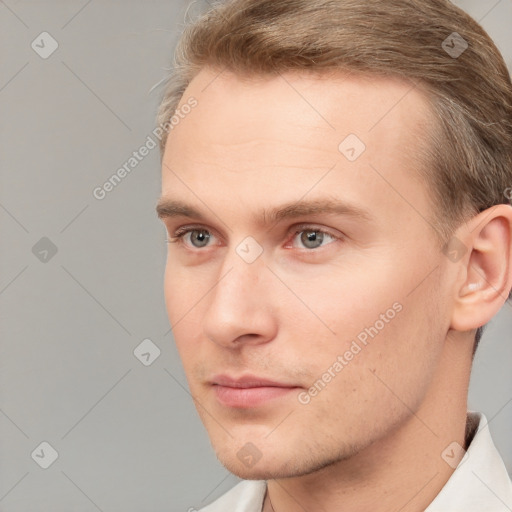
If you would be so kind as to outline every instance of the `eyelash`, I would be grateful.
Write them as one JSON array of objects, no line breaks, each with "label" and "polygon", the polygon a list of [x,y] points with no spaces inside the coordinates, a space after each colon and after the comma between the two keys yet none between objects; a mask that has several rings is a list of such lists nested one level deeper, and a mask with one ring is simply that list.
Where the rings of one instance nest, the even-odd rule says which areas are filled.
[{"label": "eyelash", "polygon": [[191,232],[196,231],[202,231],[200,230],[206,231],[210,234],[210,231],[200,226],[192,226],[188,227],[180,228],[176,230],[172,237],[167,238],[166,241],[168,243],[172,243],[183,244],[183,239],[185,235]]},{"label": "eyelash", "polygon": [[[166,239],[166,243],[175,243],[184,246],[185,244],[183,240],[184,236],[191,232],[196,231],[205,231],[211,234],[211,231],[201,226],[188,226],[176,230],[172,237]],[[312,231],[326,235],[330,236],[334,242],[342,239],[342,237],[334,234],[326,230],[317,227],[313,225],[300,225],[295,228],[295,232],[293,233],[293,237],[305,231]],[[310,253],[316,249],[305,249]],[[201,250],[198,247],[197,250]]]}]

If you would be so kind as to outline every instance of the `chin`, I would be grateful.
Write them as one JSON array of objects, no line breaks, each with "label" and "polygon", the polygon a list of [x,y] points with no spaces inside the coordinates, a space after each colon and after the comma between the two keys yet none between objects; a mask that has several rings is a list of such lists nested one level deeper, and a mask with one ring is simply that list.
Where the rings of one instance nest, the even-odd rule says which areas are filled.
[{"label": "chin", "polygon": [[296,452],[294,458],[287,457],[285,453],[282,452],[271,458],[266,458],[262,455],[260,459],[251,466],[247,465],[237,457],[233,457],[230,453],[228,457],[225,453],[217,453],[216,455],[221,464],[231,473],[242,479],[249,480],[264,480],[279,479],[303,476],[310,474],[336,463],[341,459],[320,455],[314,459],[309,456],[299,459],[300,454]]},{"label": "chin", "polygon": [[274,465],[269,463],[263,464],[261,461],[251,468],[246,467],[237,460],[230,460],[228,461],[219,459],[219,460],[224,467],[231,473],[244,480],[269,480],[297,476],[304,473],[295,471],[291,468],[286,468],[281,464],[276,464]]}]

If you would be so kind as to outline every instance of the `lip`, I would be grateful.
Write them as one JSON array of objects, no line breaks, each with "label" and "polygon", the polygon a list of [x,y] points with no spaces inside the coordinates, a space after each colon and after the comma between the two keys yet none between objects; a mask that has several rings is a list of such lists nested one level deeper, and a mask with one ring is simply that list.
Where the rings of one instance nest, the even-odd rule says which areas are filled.
[{"label": "lip", "polygon": [[294,385],[280,382],[268,379],[250,374],[246,374],[237,378],[236,378],[223,374],[214,376],[211,380],[211,384],[234,388],[243,388],[266,387],[275,387],[290,388],[297,387]]},{"label": "lip", "polygon": [[298,386],[284,383],[252,375],[246,375],[236,378],[230,377],[226,375],[219,375],[212,378],[211,382],[213,390],[219,402],[224,406],[238,408],[249,408],[256,407],[270,401],[286,396],[292,391],[298,389]]}]

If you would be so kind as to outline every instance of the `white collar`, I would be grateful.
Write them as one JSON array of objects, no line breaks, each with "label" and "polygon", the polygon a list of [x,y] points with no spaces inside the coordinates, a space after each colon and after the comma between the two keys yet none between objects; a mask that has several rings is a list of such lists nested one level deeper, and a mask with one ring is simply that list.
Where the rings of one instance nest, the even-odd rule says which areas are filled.
[{"label": "white collar", "polygon": [[492,440],[487,420],[483,414],[474,412],[468,412],[468,421],[478,421],[478,428],[469,445],[467,452],[441,491],[424,512],[456,512],[460,511],[473,512],[510,512],[512,508],[512,484],[504,464]]}]

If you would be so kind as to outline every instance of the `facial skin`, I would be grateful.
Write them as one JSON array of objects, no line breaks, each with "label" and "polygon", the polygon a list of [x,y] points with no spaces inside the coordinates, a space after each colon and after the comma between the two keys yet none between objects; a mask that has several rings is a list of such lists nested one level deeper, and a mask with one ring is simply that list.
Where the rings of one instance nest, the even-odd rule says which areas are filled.
[{"label": "facial skin", "polygon": [[[474,327],[460,311],[467,311],[453,299],[472,275],[468,270],[470,255],[455,264],[445,256],[430,222],[435,212],[426,185],[415,171],[418,145],[425,133],[429,112],[422,94],[408,84],[389,79],[336,75],[328,79],[294,74],[256,80],[205,69],[192,81],[181,102],[195,96],[199,105],[171,131],[163,157],[161,215],[171,239],[178,228],[196,229],[179,243],[170,243],[164,284],[167,309],[192,396],[218,458],[228,470],[245,479],[269,479],[269,491],[275,511],[346,510],[423,510],[446,482],[452,470],[439,455],[453,440],[464,446],[466,403]],[[218,401],[210,379],[221,373],[235,378],[250,373],[298,388],[253,408],[227,407]],[[299,202],[348,204],[364,212],[365,216],[319,212],[272,219],[271,211]],[[339,145],[350,134],[356,134],[367,148],[353,163],[340,152]],[[349,360],[344,356],[361,333],[378,321],[384,326]],[[246,263],[237,248],[248,236],[257,241],[263,252],[253,263]],[[331,367],[331,380],[306,404],[298,401]],[[169,202],[184,203],[201,214],[201,218],[169,215]],[[487,236],[507,244],[507,225],[496,216]],[[262,457],[250,467],[238,456],[249,442]],[[468,245],[483,229],[471,232],[467,225],[458,235]],[[343,369],[332,374],[338,355],[344,357]],[[489,307],[489,318],[499,307],[497,299]],[[395,316],[381,320],[395,304]],[[256,246],[240,246],[253,254]],[[459,317],[459,332],[451,329]]]}]

